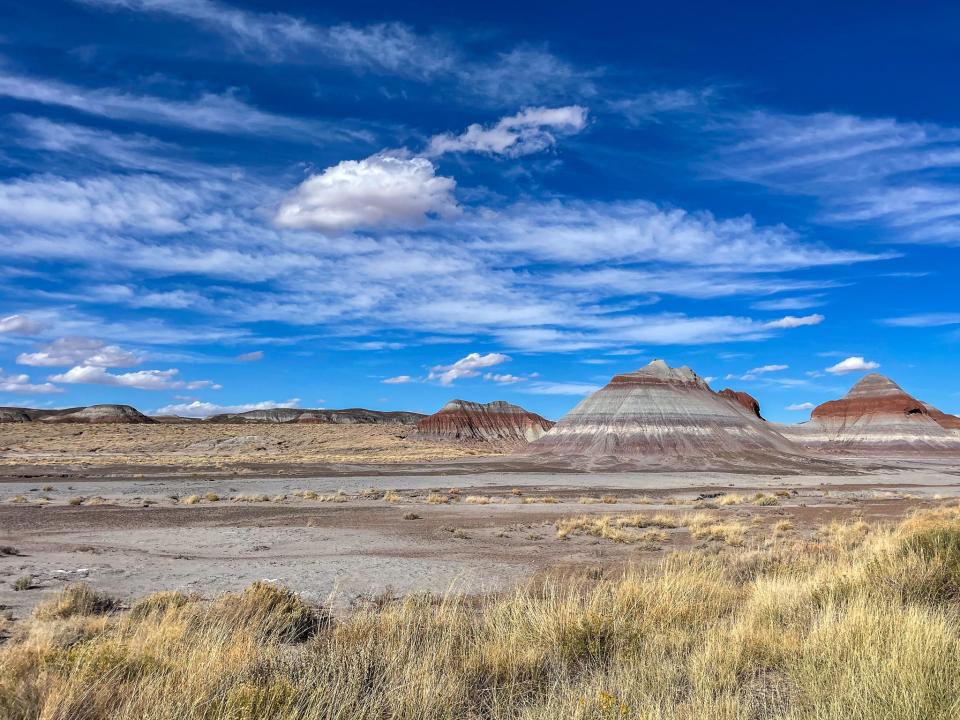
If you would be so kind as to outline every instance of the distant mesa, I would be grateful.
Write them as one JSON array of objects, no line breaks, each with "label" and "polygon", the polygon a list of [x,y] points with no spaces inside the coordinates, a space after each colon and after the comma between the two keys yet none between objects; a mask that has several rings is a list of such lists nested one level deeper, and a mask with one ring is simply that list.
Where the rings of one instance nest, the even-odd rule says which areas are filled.
[{"label": "distant mesa", "polygon": [[133,407],[128,405],[104,404],[49,412],[32,419],[37,422],[52,423],[102,424],[149,424],[155,421]]},{"label": "distant mesa", "polygon": [[892,380],[880,374],[875,373],[864,376],[842,399],[827,402],[813,409],[810,422],[794,426],[782,426],[783,433],[811,449],[832,448],[868,454],[925,451],[945,451],[960,452],[960,418],[943,412],[934,407],[911,396]]},{"label": "distant mesa", "polygon": [[209,418],[206,422],[219,424],[267,423],[284,424],[288,423],[311,424],[402,424],[409,425],[414,424],[426,416],[420,413],[400,411],[376,411],[359,408],[337,410],[282,408],[269,409],[216,415]]},{"label": "distant mesa", "polygon": [[509,445],[524,445],[539,439],[553,426],[553,422],[521,407],[504,401],[494,401],[486,404],[456,399],[447,403],[437,413],[421,419],[411,436],[419,439],[497,443]]},{"label": "distant mesa", "polygon": [[760,419],[763,420],[759,402],[751,395],[742,391],[736,391],[728,388],[719,392],[719,395],[739,404]]}]

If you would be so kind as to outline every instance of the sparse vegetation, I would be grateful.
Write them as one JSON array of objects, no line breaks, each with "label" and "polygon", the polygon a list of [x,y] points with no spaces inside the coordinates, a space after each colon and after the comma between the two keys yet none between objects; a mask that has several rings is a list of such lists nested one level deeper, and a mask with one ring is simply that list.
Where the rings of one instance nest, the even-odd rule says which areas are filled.
[{"label": "sparse vegetation", "polygon": [[393,490],[389,490],[384,493],[383,498],[386,502],[395,503],[401,502],[403,498],[399,493]]},{"label": "sparse vegetation", "polygon": [[72,506],[79,506],[84,502],[84,498],[80,497],[72,497],[68,500],[68,504]]},{"label": "sparse vegetation", "polygon": [[[960,512],[952,509],[918,514],[896,527],[862,529],[852,522],[819,534],[816,540],[714,555],[695,551],[668,556],[655,565],[610,578],[599,573],[576,582],[554,581],[487,598],[415,596],[363,604],[337,620],[288,591],[265,582],[209,602],[175,592],[146,597],[125,613],[102,603],[89,587],[71,591],[17,625],[0,649],[0,716],[10,720],[69,718],[124,720],[383,719],[607,720],[612,718],[842,720],[952,719],[960,706]],[[700,517],[685,526],[710,527],[706,512]]]},{"label": "sparse vegetation", "polygon": [[410,512],[403,515],[403,519],[406,520],[416,520],[420,519],[421,516],[415,513],[411,512]]},{"label": "sparse vegetation", "polygon": [[448,504],[450,501],[450,497],[446,495],[442,495],[438,493],[431,493],[426,497],[426,502],[430,504]]},{"label": "sparse vegetation", "polygon": [[19,549],[13,546],[9,545],[0,545],[0,556],[18,556],[22,554]]},{"label": "sparse vegetation", "polygon": [[493,498],[489,496],[484,496],[470,495],[472,496],[467,496],[464,500],[465,503],[470,504],[485,505],[490,504],[493,500]]},{"label": "sparse vegetation", "polygon": [[182,499],[182,504],[189,505],[199,504],[201,501],[201,497],[198,495],[190,495]]},{"label": "sparse vegetation", "polygon": [[25,575],[16,579],[13,583],[13,591],[23,591],[28,590],[33,586],[34,580],[31,575]]},{"label": "sparse vegetation", "polygon": [[217,502],[221,499],[219,495],[211,491],[209,491],[204,495],[204,499],[209,502]]}]

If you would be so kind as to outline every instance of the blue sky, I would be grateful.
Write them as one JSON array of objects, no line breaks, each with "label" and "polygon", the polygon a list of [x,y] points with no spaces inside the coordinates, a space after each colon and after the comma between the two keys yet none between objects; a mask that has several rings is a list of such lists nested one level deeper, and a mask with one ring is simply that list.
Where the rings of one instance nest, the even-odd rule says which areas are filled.
[{"label": "blue sky", "polygon": [[771,420],[805,421],[810,406],[841,395],[862,374],[875,368],[946,411],[960,412],[957,352],[960,347],[960,105],[956,100],[960,8],[946,4],[692,3],[575,6],[571,4],[294,3],[224,3],[207,0],[75,0],[0,5],[0,405],[58,406],[124,401],[144,410],[195,415],[274,404],[434,411],[450,398],[506,399],[556,419],[613,374],[635,369],[656,357],[691,366],[713,384],[752,392]]}]

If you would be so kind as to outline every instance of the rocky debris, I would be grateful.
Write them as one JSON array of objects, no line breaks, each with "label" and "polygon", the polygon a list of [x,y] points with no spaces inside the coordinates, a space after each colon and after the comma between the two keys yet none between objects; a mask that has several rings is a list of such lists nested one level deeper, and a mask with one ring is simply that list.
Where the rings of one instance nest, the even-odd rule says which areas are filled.
[{"label": "rocky debris", "polygon": [[473,442],[491,442],[504,444],[526,444],[540,438],[555,424],[541,416],[504,401],[494,401],[486,404],[456,399],[443,406],[440,411],[421,420],[411,437],[432,440],[449,440]]},{"label": "rocky debris", "polygon": [[883,452],[949,451],[960,452],[960,418],[942,412],[908,394],[897,384],[885,376],[875,373],[864,376],[842,399],[826,402],[813,410],[810,422],[795,426],[782,426],[782,432],[808,447],[818,449],[839,449],[852,452],[863,451],[870,453]]},{"label": "rocky debris", "polygon": [[671,368],[663,360],[656,360],[638,371],[616,376],[603,388],[583,400],[542,438],[528,447],[531,453],[602,460],[611,466],[621,459],[629,462],[677,469],[737,466],[774,466],[803,462],[799,448],[760,419],[755,408],[736,398],[716,393],[688,367]]},{"label": "rocky debris", "polygon": [[284,408],[272,408],[272,409],[215,415],[207,419],[206,422],[224,424],[263,423],[312,423],[335,424],[414,424],[426,416],[422,414],[402,411],[376,411],[359,408],[336,410]]},{"label": "rocky debris", "polygon": [[131,406],[127,405],[104,404],[81,408],[49,415],[45,417],[38,418],[39,422],[54,423],[117,424],[150,424],[156,422]]},{"label": "rocky debris", "polygon": [[742,391],[736,391],[728,388],[718,392],[719,395],[739,404],[755,415],[759,419],[763,420],[761,413],[759,402],[751,395]]}]

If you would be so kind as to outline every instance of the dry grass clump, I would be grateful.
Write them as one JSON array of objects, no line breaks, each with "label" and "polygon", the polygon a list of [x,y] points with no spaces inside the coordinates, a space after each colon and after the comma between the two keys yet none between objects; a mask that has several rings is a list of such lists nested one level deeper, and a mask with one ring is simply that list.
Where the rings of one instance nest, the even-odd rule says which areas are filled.
[{"label": "dry grass clump", "polygon": [[472,496],[467,496],[464,500],[465,503],[470,504],[485,505],[490,504],[494,499],[490,496],[486,496],[470,495]]},{"label": "dry grass clump", "polygon": [[775,495],[760,492],[754,495],[752,499],[753,504],[759,506],[771,506],[778,505],[779,501]]},{"label": "dry grass clump", "polygon": [[744,496],[734,493],[725,493],[716,500],[717,504],[724,506],[736,505],[744,503],[746,499]]},{"label": "dry grass clump", "polygon": [[270,498],[264,494],[255,494],[247,495],[241,494],[233,497],[232,502],[269,502]]},{"label": "dry grass clump", "polygon": [[448,504],[450,501],[450,497],[446,495],[438,494],[440,493],[431,493],[426,497],[426,502],[430,504]]},{"label": "dry grass clump", "polygon": [[181,502],[186,505],[192,505],[199,504],[202,499],[199,495],[193,494],[195,495],[190,495],[184,498]]},{"label": "dry grass clump", "polygon": [[34,578],[30,575],[23,575],[15,580],[12,585],[12,589],[15,591],[23,591],[31,589],[34,583]]},{"label": "dry grass clump", "polygon": [[482,598],[417,596],[364,604],[335,620],[287,590],[263,583],[209,602],[173,594],[126,613],[29,619],[20,623],[0,649],[0,716],[7,720],[167,720],[342,719],[353,720],[551,720],[556,719],[781,720],[953,720],[960,707],[960,512],[921,513],[897,527],[873,528],[852,548],[833,543],[838,534],[825,534],[816,542],[716,555],[694,552],[676,554],[616,577],[544,582],[510,593]]},{"label": "dry grass clump", "polygon": [[10,503],[20,504],[29,503],[28,498],[23,495],[17,495],[9,499]]},{"label": "dry grass clump", "polygon": [[218,494],[211,491],[209,491],[203,495],[204,499],[208,502],[217,502],[221,499]]},{"label": "dry grass clump", "polygon": [[93,589],[89,584],[81,582],[66,586],[57,596],[38,605],[33,612],[33,616],[39,620],[64,619],[77,616],[101,615],[112,611],[117,608],[119,604],[115,599]]},{"label": "dry grass clump", "polygon": [[[667,541],[668,536],[662,529],[677,528],[680,522],[678,519],[664,513],[660,513],[650,517],[641,514],[618,516],[592,516],[584,515],[558,519],[555,524],[558,539],[566,539],[577,534],[583,534],[610,540],[615,542],[632,544],[639,543],[648,544]],[[658,529],[637,533],[629,530],[656,528]]]},{"label": "dry grass clump", "polygon": [[0,556],[17,556],[21,555],[20,550],[14,546],[8,545],[0,545]]},{"label": "dry grass clump", "polygon": [[72,497],[68,500],[68,504],[72,506],[79,506],[84,502],[84,498],[80,497]]},{"label": "dry grass clump", "polygon": [[393,490],[389,490],[384,493],[383,498],[386,502],[395,503],[401,502],[404,497],[397,492]]}]

